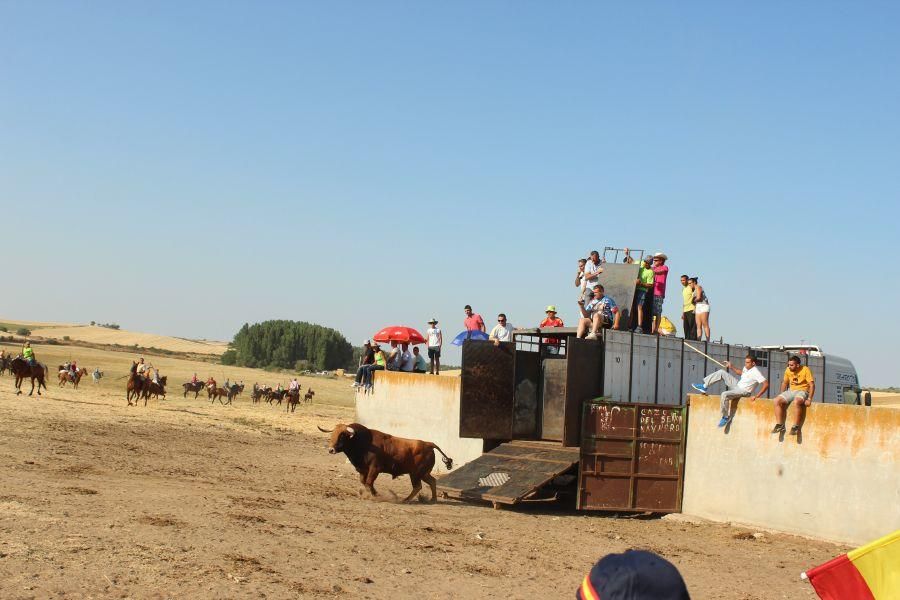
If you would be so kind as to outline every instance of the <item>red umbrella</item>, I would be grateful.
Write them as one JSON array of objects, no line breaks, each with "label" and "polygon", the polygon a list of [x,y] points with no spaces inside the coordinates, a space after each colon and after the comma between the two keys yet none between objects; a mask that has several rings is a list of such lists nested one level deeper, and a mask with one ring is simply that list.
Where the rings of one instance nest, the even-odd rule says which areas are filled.
[{"label": "red umbrella", "polygon": [[384,328],[373,336],[374,341],[384,343],[394,341],[400,343],[421,344],[425,343],[425,338],[414,328],[403,326],[390,326]]}]

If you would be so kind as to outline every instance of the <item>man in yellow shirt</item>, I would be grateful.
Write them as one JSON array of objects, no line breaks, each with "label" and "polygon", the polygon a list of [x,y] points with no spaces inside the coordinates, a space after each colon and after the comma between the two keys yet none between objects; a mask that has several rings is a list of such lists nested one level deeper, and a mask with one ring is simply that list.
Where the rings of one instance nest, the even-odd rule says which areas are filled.
[{"label": "man in yellow shirt", "polygon": [[683,316],[684,340],[696,340],[696,325],[694,309],[694,290],[689,284],[689,277],[682,274],[681,279],[683,298]]},{"label": "man in yellow shirt", "polygon": [[790,431],[790,435],[796,435],[800,433],[806,414],[806,409],[810,404],[815,391],[815,384],[813,374],[807,366],[803,366],[799,357],[795,355],[789,358],[787,367],[785,371],[780,393],[774,400],[777,425],[772,430],[772,434],[784,432],[788,405],[792,403],[796,407],[794,423]]}]

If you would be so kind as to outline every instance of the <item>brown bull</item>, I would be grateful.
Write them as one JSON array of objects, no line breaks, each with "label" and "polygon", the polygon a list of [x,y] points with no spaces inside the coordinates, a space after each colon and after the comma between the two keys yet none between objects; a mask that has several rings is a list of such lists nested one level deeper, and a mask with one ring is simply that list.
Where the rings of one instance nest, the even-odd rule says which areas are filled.
[{"label": "brown bull", "polygon": [[334,454],[343,451],[360,476],[360,481],[374,498],[377,494],[373,485],[379,474],[384,473],[390,474],[394,479],[407,473],[410,477],[414,489],[403,502],[408,502],[418,495],[422,488],[422,480],[429,485],[432,493],[431,502],[436,502],[436,480],[431,474],[435,461],[435,450],[441,454],[448,470],[452,468],[452,460],[434,443],[395,437],[356,423],[348,425],[339,424],[331,431],[319,427],[320,432],[331,433],[329,453]]}]

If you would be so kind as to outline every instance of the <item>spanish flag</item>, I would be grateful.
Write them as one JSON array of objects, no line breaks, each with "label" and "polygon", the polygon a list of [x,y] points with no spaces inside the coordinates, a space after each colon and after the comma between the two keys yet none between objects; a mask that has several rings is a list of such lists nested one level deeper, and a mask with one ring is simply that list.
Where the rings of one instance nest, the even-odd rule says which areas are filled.
[{"label": "spanish flag", "polygon": [[822,600],[894,600],[900,597],[900,530],[886,536],[812,569],[804,573]]}]

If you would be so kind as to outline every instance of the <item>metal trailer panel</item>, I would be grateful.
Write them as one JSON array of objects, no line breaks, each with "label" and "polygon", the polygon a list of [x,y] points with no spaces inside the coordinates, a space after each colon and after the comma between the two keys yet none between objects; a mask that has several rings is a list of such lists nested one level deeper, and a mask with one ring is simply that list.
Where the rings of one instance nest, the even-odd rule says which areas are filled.
[{"label": "metal trailer panel", "polygon": [[[728,359],[728,345],[715,343],[707,343],[707,348],[706,353],[720,363],[725,363]],[[707,375],[722,368],[713,361],[707,360],[706,363],[706,373]]]},{"label": "metal trailer panel", "polygon": [[604,293],[615,301],[621,314],[620,321],[622,328],[627,328],[631,318],[631,310],[636,288],[635,282],[638,278],[639,268],[638,264],[624,264],[604,263],[602,273],[598,276],[598,280],[604,287]]},{"label": "metal trailer panel", "polygon": [[597,341],[577,339],[571,336],[568,341],[566,395],[564,424],[563,445],[569,447],[576,447],[580,445],[582,428],[581,423],[584,401],[601,396],[603,381],[602,374],[604,345]]},{"label": "metal trailer panel", "polygon": [[630,401],[636,403],[655,403],[656,397],[657,344],[659,336],[655,335],[633,334],[632,338],[631,381],[631,388]]},{"label": "metal trailer panel", "polygon": [[687,394],[696,393],[691,386],[695,383],[701,383],[706,373],[706,358],[702,355],[686,346],[689,344],[701,352],[706,352],[706,342],[698,341],[686,341],[684,345],[682,371],[682,387],[681,385],[682,398],[685,398]]},{"label": "metal trailer panel", "polygon": [[514,389],[514,344],[508,341],[495,346],[494,342],[477,340],[467,340],[463,343],[460,400],[460,437],[470,437],[486,439],[511,439],[512,435]]},{"label": "metal trailer panel", "polygon": [[684,471],[684,454],[687,412],[685,406],[665,406],[607,402],[602,398],[584,404],[582,446],[578,482],[577,509],[585,510],[680,512]]},{"label": "metal trailer panel", "polygon": [[775,398],[780,392],[789,356],[788,353],[775,350],[769,351],[769,379],[771,392],[769,398]]},{"label": "metal trailer panel", "polygon": [[630,402],[631,346],[632,333],[626,331],[606,330],[604,334],[604,340],[605,349],[603,355],[603,395],[612,401],[623,402]]},{"label": "metal trailer panel", "polygon": [[659,336],[656,396],[656,403],[666,405],[679,405],[684,403],[682,392],[682,361],[683,351],[692,352],[690,349],[683,350],[683,340],[679,338],[674,338]]},{"label": "metal trailer panel", "polygon": [[542,424],[540,438],[544,440],[562,441],[567,390],[566,387],[567,361],[558,359],[543,359],[543,388],[541,397],[542,407]]},{"label": "metal trailer panel", "polygon": [[541,357],[539,351],[528,351],[520,349],[515,351],[514,364],[515,389],[514,395],[513,430],[512,439],[537,439],[540,434],[539,428],[541,408],[539,404],[539,387],[541,375]]},{"label": "metal trailer panel", "polygon": [[824,402],[825,383],[825,369],[826,357],[822,356],[816,356],[810,355],[808,359],[808,365],[813,375],[815,382],[815,390],[812,402]]}]

